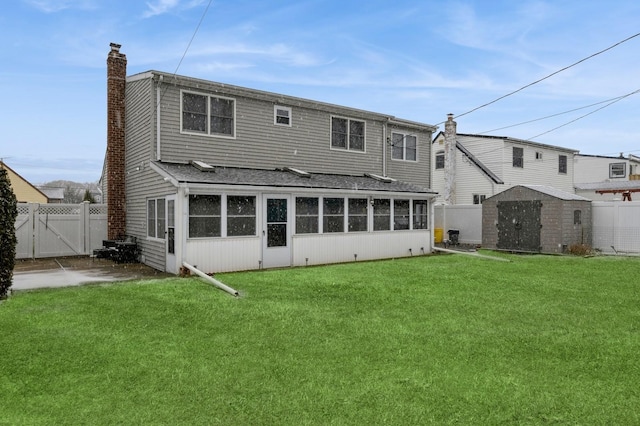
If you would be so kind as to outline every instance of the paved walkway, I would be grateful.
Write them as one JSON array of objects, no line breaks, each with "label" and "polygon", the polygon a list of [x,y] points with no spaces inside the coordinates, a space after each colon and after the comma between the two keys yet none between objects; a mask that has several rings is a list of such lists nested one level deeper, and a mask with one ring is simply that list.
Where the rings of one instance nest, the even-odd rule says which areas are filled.
[{"label": "paved walkway", "polygon": [[137,279],[168,277],[172,275],[154,269],[142,264],[117,264],[109,260],[101,259],[94,259],[87,257],[74,257],[70,258],[56,258],[29,260],[17,260],[14,269],[12,290],[16,291],[43,288],[49,288],[75,286],[91,283],[121,281]]}]

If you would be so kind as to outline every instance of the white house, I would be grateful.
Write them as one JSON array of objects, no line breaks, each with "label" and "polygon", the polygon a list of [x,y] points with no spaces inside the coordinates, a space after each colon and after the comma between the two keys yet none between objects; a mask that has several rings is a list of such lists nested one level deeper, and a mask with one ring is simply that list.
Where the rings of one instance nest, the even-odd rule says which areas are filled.
[{"label": "white house", "polygon": [[[437,134],[433,141],[431,155],[433,156],[431,176],[431,188],[439,194],[435,202],[449,204],[480,204],[484,199],[517,185],[543,185],[567,192],[574,193],[573,174],[574,160],[577,150],[544,144],[503,136],[498,136],[457,133],[455,120],[451,114],[445,124],[445,131]],[[448,127],[453,143],[447,145],[446,136]]]},{"label": "white house", "polygon": [[[576,194],[597,201],[629,200],[634,199],[633,192],[640,192],[640,157],[629,154],[626,158],[622,153],[619,157],[577,154],[574,158],[574,181]],[[640,199],[640,194],[636,197]]]}]

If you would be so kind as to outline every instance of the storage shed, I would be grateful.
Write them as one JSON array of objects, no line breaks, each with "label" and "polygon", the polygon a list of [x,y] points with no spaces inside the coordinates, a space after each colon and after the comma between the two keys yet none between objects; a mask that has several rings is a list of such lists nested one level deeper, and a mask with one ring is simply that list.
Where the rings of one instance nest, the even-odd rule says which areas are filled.
[{"label": "storage shed", "polygon": [[591,246],[592,234],[591,200],[544,185],[517,185],[485,200],[482,206],[482,246],[486,248],[512,251],[546,253],[563,253],[573,244],[583,244]]}]

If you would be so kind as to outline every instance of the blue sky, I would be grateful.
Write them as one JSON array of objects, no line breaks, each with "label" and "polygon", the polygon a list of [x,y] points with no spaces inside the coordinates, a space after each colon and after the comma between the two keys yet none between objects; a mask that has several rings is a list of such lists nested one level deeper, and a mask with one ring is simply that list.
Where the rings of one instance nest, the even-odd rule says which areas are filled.
[{"label": "blue sky", "polygon": [[[459,115],[559,70],[640,32],[640,4],[637,0],[603,1],[577,0],[558,1],[476,0],[445,1],[319,0],[279,1],[213,0],[191,45],[186,49],[210,0],[14,0],[4,3],[0,15],[3,43],[0,77],[0,158],[25,178],[36,184],[58,179],[91,182],[99,180],[106,146],[106,59],[111,41],[120,44],[128,59],[128,75],[153,69],[373,111],[430,124],[442,123],[448,113]],[[636,37],[608,51],[496,103],[456,119],[459,133],[485,133],[528,139],[562,125],[605,105],[601,102],[640,90],[640,37]],[[585,154],[616,155],[622,152],[640,155],[640,92],[571,124],[533,139],[538,142],[576,149]],[[596,104],[592,107],[519,126],[504,127]]]}]

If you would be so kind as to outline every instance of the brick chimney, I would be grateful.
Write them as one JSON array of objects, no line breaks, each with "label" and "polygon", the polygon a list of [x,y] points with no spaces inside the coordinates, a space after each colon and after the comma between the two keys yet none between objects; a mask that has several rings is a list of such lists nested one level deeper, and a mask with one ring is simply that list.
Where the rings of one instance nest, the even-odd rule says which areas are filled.
[{"label": "brick chimney", "polygon": [[108,225],[107,229],[108,239],[116,239],[124,237],[126,231],[125,160],[125,96],[127,56],[119,52],[120,44],[110,43],[111,50],[107,58],[107,146],[106,161],[107,183],[107,217]]},{"label": "brick chimney", "polygon": [[453,114],[448,114],[447,120],[445,123],[444,142],[445,146],[444,153],[444,169],[445,187],[443,196],[446,203],[452,205],[456,203],[456,184],[455,180],[456,176],[456,144],[457,124],[453,119]]}]

